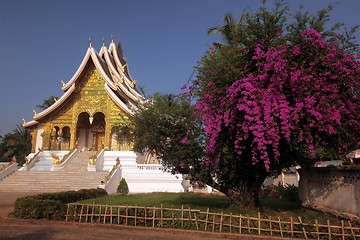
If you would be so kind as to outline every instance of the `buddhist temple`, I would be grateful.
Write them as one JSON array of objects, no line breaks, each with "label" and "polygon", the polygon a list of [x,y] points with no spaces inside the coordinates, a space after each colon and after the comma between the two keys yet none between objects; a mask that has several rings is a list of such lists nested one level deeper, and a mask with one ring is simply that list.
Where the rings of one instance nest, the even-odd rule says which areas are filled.
[{"label": "buddhist temple", "polygon": [[39,113],[34,112],[34,116],[32,120],[23,124],[23,127],[30,129],[32,137],[32,152],[36,152],[38,149],[47,150],[70,150],[77,146],[81,150],[90,150],[97,151],[103,149],[108,150],[125,151],[129,150],[131,143],[127,142],[116,142],[115,137],[118,126],[122,124],[128,120],[128,116],[132,114],[134,103],[143,101],[143,97],[141,96],[136,88],[135,81],[131,77],[127,63],[123,56],[120,42],[116,45],[113,40],[108,48],[104,44],[98,53],[96,52],[91,43],[78,69],[70,80],[66,83],[62,82],[62,87],[63,95],[51,106],[47,109]]},{"label": "buddhist temple", "polygon": [[119,126],[128,122],[136,106],[145,100],[136,88],[136,82],[131,77],[127,63],[123,56],[120,44],[115,44],[113,40],[108,48],[103,44],[99,52],[95,51],[91,42],[79,67],[75,73],[62,87],[63,95],[49,107],[40,113],[35,112],[32,121],[24,122],[23,127],[30,130],[32,138],[32,151],[27,157],[26,163],[19,169],[15,165],[3,175],[0,186],[0,192],[11,192],[13,188],[20,192],[50,192],[102,187],[109,193],[115,193],[121,179],[126,179],[130,193],[162,191],[171,192],[183,192],[187,187],[183,184],[189,182],[180,174],[172,174],[164,169],[158,158],[152,156],[151,152],[143,154],[132,151],[132,143],[125,138],[120,139],[116,138]]}]

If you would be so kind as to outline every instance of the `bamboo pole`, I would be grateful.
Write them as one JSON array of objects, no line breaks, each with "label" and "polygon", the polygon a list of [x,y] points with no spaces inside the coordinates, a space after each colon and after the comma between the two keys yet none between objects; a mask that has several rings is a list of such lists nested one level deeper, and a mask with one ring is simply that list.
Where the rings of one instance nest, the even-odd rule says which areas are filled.
[{"label": "bamboo pole", "polygon": [[160,216],[161,222],[161,227],[163,227],[163,204],[161,204],[161,218]]},{"label": "bamboo pole", "polygon": [[144,222],[145,228],[147,225],[146,221],[147,219],[147,207],[145,207],[144,218]]},{"label": "bamboo pole", "polygon": [[172,219],[172,228],[175,228],[174,219],[174,210],[172,207],[171,211]]},{"label": "bamboo pole", "polygon": [[84,205],[81,205],[81,209],[80,213],[79,222],[81,222],[83,211],[83,209]]},{"label": "bamboo pole", "polygon": [[230,222],[229,220],[230,228],[230,233],[232,233],[232,213],[230,213]]},{"label": "bamboo pole", "polygon": [[183,217],[183,211],[184,209],[182,204],[181,209],[181,228],[183,229],[184,228]]},{"label": "bamboo pole", "polygon": [[[306,231],[304,227],[305,226],[302,226],[304,236],[307,240],[307,237],[308,239]],[[299,216],[298,218],[301,225],[303,225],[303,223],[301,217]]]},{"label": "bamboo pole", "polygon": [[67,205],[67,208],[66,217],[65,221],[68,221],[69,210],[70,204],[69,202]]},{"label": "bamboo pole", "polygon": [[293,238],[294,236],[294,231],[293,233],[294,229],[294,226],[293,219],[294,218],[290,217],[291,227],[291,234]]},{"label": "bamboo pole", "polygon": [[209,208],[207,208],[206,216],[205,223],[205,231],[207,231],[208,220],[209,212]]},{"label": "bamboo pole", "polygon": [[93,203],[92,208],[91,221],[93,224],[94,210],[95,207]]},{"label": "bamboo pole", "polygon": [[135,226],[137,226],[137,204],[135,207],[135,212],[134,210],[135,215],[135,219],[134,217],[135,221]]},{"label": "bamboo pole", "polygon": [[86,214],[85,221],[87,224],[88,220],[89,210],[89,206],[87,203],[86,208]]},{"label": "bamboo pole", "polygon": [[355,236],[353,228],[351,223],[349,219],[348,221],[349,226],[351,233],[352,237],[353,235],[354,240],[356,240],[356,236]]},{"label": "bamboo pole", "polygon": [[215,222],[216,216],[214,212],[213,217],[213,223],[212,230],[214,233],[215,229]]},{"label": "bamboo pole", "polygon": [[118,224],[122,224],[121,223],[120,213],[121,209],[119,205],[117,208],[117,214],[118,222],[117,220]]},{"label": "bamboo pole", "polygon": [[104,217],[103,224],[107,223],[106,222],[107,213],[108,205],[106,205],[104,213]]},{"label": "bamboo pole", "polygon": [[250,234],[251,233],[250,228],[250,219],[248,214],[247,217],[247,223],[248,227],[247,225],[248,229],[248,233]]},{"label": "bamboo pole", "polygon": [[316,218],[315,220],[315,224],[316,232],[318,239],[320,239],[320,236],[318,222]]},{"label": "bamboo pole", "polygon": [[125,225],[128,225],[128,205],[126,205],[126,211],[125,215],[126,213],[125,218],[126,218],[125,221]]},{"label": "bamboo pole", "polygon": [[272,225],[271,215],[270,217],[269,215],[269,225],[270,231],[270,235],[273,236]]},{"label": "bamboo pole", "polygon": [[113,210],[112,212],[113,207],[111,205],[110,207],[110,224],[114,223],[113,222]]},{"label": "bamboo pole", "polygon": [[342,239],[345,240],[345,235],[344,226],[344,222],[345,221],[341,220],[341,225]]},{"label": "bamboo pole", "polygon": [[328,230],[329,236],[329,240],[331,240],[332,239],[331,234],[331,229],[329,220],[327,220]]},{"label": "bamboo pole", "polygon": [[261,235],[261,216],[259,211],[258,214],[258,235]]},{"label": "bamboo pole", "polygon": [[76,215],[77,205],[74,205],[75,209],[74,207],[73,221],[75,221],[76,217]]},{"label": "bamboo pole", "polygon": [[196,229],[199,230],[198,221],[197,220],[197,216],[195,212],[194,211],[194,215],[195,221]]},{"label": "bamboo pole", "polygon": [[223,212],[221,212],[220,217],[220,232],[222,232],[222,228],[223,216]]},{"label": "bamboo pole", "polygon": [[155,226],[155,220],[156,210],[154,205],[153,210],[153,224],[152,225],[154,229]]},{"label": "bamboo pole", "polygon": [[281,237],[283,237],[283,233],[282,229],[281,220],[279,216],[278,219],[279,226]]},{"label": "bamboo pole", "polygon": [[242,216],[240,213],[239,222],[239,232],[241,235],[242,231]]}]

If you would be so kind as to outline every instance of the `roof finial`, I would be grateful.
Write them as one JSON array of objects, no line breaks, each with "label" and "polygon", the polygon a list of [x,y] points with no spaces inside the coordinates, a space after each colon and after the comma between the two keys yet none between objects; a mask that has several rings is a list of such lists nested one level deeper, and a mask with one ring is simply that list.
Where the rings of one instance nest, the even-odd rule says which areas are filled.
[{"label": "roof finial", "polygon": [[114,43],[114,36],[111,34],[112,43]]},{"label": "roof finial", "polygon": [[90,48],[94,47],[92,45],[92,40],[90,36],[89,35],[89,40],[90,44],[89,48]]},{"label": "roof finial", "polygon": [[102,37],[102,44],[104,48],[105,46],[105,44],[104,37]]}]

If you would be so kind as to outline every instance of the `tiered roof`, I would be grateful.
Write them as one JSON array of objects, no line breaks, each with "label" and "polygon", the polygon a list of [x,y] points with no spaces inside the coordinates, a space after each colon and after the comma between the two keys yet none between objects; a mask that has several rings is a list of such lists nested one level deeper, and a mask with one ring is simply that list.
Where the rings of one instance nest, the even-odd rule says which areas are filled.
[{"label": "tiered roof", "polygon": [[90,59],[91,59],[97,69],[105,80],[104,88],[109,96],[118,106],[128,114],[133,115],[131,108],[133,102],[141,102],[144,100],[142,96],[137,90],[135,85],[136,81],[132,80],[126,61],[123,57],[120,42],[116,45],[113,40],[108,48],[107,48],[104,43],[98,54],[94,49],[90,42],[90,45],[79,67],[71,79],[67,83],[63,85],[62,90],[64,93],[55,103],[48,108],[33,117],[33,120],[23,124],[23,127],[29,127],[38,124],[42,119],[61,106],[71,95],[75,89],[75,83],[78,81]]}]

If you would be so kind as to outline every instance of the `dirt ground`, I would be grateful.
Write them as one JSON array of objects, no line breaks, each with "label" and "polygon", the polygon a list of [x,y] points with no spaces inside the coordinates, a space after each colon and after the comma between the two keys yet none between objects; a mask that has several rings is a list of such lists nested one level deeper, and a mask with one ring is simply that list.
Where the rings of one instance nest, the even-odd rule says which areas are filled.
[{"label": "dirt ground", "polygon": [[[239,239],[243,240],[258,239],[280,239],[261,236],[238,235],[232,234],[210,233],[192,231],[186,230],[158,229],[142,227],[134,227],[115,225],[89,224],[41,220],[29,220],[12,218],[7,215],[13,211],[13,204],[18,197],[29,195],[29,193],[0,193],[0,240],[53,240],[63,239],[70,240],[78,240],[105,239],[110,240],[114,239],[131,240],[169,240],[167,239],[177,240],[224,239]],[[283,240],[287,238],[281,238]]]}]

